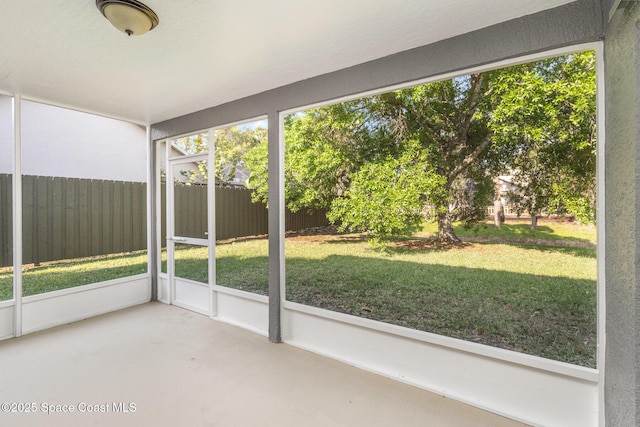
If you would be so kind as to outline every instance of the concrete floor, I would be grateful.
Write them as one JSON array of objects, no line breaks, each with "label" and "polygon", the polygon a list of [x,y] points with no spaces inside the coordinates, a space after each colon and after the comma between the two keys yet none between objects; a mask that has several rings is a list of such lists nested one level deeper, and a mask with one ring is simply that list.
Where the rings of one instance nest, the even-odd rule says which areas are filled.
[{"label": "concrete floor", "polygon": [[[0,343],[0,404],[0,425],[41,426],[361,426],[507,427],[524,425],[461,403],[283,344],[270,344],[266,338],[179,308],[158,303],[151,303]],[[50,405],[66,405],[75,412],[43,413],[43,410],[65,410],[64,406]],[[33,408],[35,413],[6,412],[7,408],[24,411]]]}]

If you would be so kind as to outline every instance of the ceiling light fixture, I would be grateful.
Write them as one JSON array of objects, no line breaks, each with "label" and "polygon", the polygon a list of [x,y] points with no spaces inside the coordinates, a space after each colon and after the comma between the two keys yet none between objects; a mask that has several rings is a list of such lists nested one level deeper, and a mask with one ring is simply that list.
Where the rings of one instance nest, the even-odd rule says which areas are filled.
[{"label": "ceiling light fixture", "polygon": [[101,12],[111,23],[114,27],[130,36],[143,34],[151,30],[157,26],[159,22],[158,17],[155,12],[141,2],[134,0],[96,0],[96,6]]}]

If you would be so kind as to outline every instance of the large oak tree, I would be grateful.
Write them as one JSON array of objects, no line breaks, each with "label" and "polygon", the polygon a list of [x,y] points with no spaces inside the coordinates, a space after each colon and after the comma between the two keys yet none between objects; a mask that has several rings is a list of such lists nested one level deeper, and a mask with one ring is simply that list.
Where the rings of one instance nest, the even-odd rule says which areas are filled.
[{"label": "large oak tree", "polygon": [[[303,208],[325,208],[329,210],[329,218],[349,229],[370,231],[375,238],[386,239],[395,234],[405,234],[411,231],[425,214],[438,221],[438,239],[447,242],[458,242],[452,223],[457,220],[477,219],[494,195],[493,176],[508,171],[516,176],[524,194],[532,194],[543,187],[554,188],[554,199],[535,196],[536,204],[530,208],[537,212],[562,197],[564,209],[570,210],[572,201],[580,201],[594,186],[594,120],[592,52],[547,60],[510,68],[468,75],[310,110],[287,117],[285,121],[285,195],[288,207],[294,211]],[[267,201],[266,147],[265,143],[254,149],[247,158],[255,200]]]}]

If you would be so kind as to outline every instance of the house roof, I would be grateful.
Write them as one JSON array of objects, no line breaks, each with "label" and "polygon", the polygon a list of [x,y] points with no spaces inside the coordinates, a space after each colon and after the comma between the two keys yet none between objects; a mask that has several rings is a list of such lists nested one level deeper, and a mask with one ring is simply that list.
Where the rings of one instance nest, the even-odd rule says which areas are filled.
[{"label": "house roof", "polygon": [[151,124],[313,77],[571,2],[567,0],[516,1],[512,0],[327,0],[320,2],[292,0],[180,0],[144,0],[159,15],[160,25],[145,35],[128,37],[111,26],[96,8],[94,0],[22,0],[3,2],[0,11],[0,93],[23,95],[27,99],[46,102],[143,124]]}]

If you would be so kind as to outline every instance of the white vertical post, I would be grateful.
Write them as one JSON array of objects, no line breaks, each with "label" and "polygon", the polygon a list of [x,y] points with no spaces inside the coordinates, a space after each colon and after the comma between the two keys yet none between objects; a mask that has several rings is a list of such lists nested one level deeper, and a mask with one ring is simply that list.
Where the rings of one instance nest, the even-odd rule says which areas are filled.
[{"label": "white vertical post", "polygon": [[13,178],[13,282],[13,295],[15,303],[14,310],[14,335],[19,338],[22,334],[22,264],[23,260],[22,247],[22,171],[21,111],[22,100],[20,95],[14,95],[13,102],[14,153]]},{"label": "white vertical post", "polygon": [[208,226],[208,256],[209,314],[212,318],[217,316],[217,300],[214,288],[216,281],[216,229],[215,225],[216,219],[215,180],[216,171],[215,166],[215,139],[216,131],[211,128],[208,132],[208,142],[209,140],[207,167],[208,172],[207,177],[207,210],[208,214],[207,218]]},{"label": "white vertical post", "polygon": [[[155,224],[153,232],[155,233],[156,239],[156,272],[158,296],[159,301],[165,295],[161,295],[160,289],[164,289],[161,285],[160,280],[160,276],[162,272],[162,246],[167,243],[162,241],[161,222],[163,217],[162,206],[162,186],[160,162],[158,156],[162,155],[165,159],[164,163],[166,168],[166,151],[161,153],[158,151],[159,142],[155,142],[153,151],[155,168],[155,186],[154,193],[155,197],[154,212]],[[165,140],[165,145],[168,143]],[[166,170],[165,171],[165,178],[166,176]]]},{"label": "white vertical post", "polygon": [[167,239],[166,243],[167,251],[167,265],[168,291],[169,304],[173,304],[175,300],[175,286],[174,255],[174,242],[172,239],[175,233],[174,230],[174,209],[173,205],[174,201],[173,168],[170,161],[171,153],[171,140],[167,139],[165,144],[166,146],[166,187],[166,210],[165,214],[166,220],[166,231]]},{"label": "white vertical post", "polygon": [[595,49],[596,57],[596,112],[597,128],[596,175],[597,190],[596,199],[597,236],[597,340],[598,344],[597,351],[597,367],[599,375],[599,425],[605,425],[605,389],[604,385],[605,377],[606,333],[606,269],[606,261],[605,208],[606,204],[605,195],[605,94],[604,73],[605,69],[603,44],[599,43]]}]

